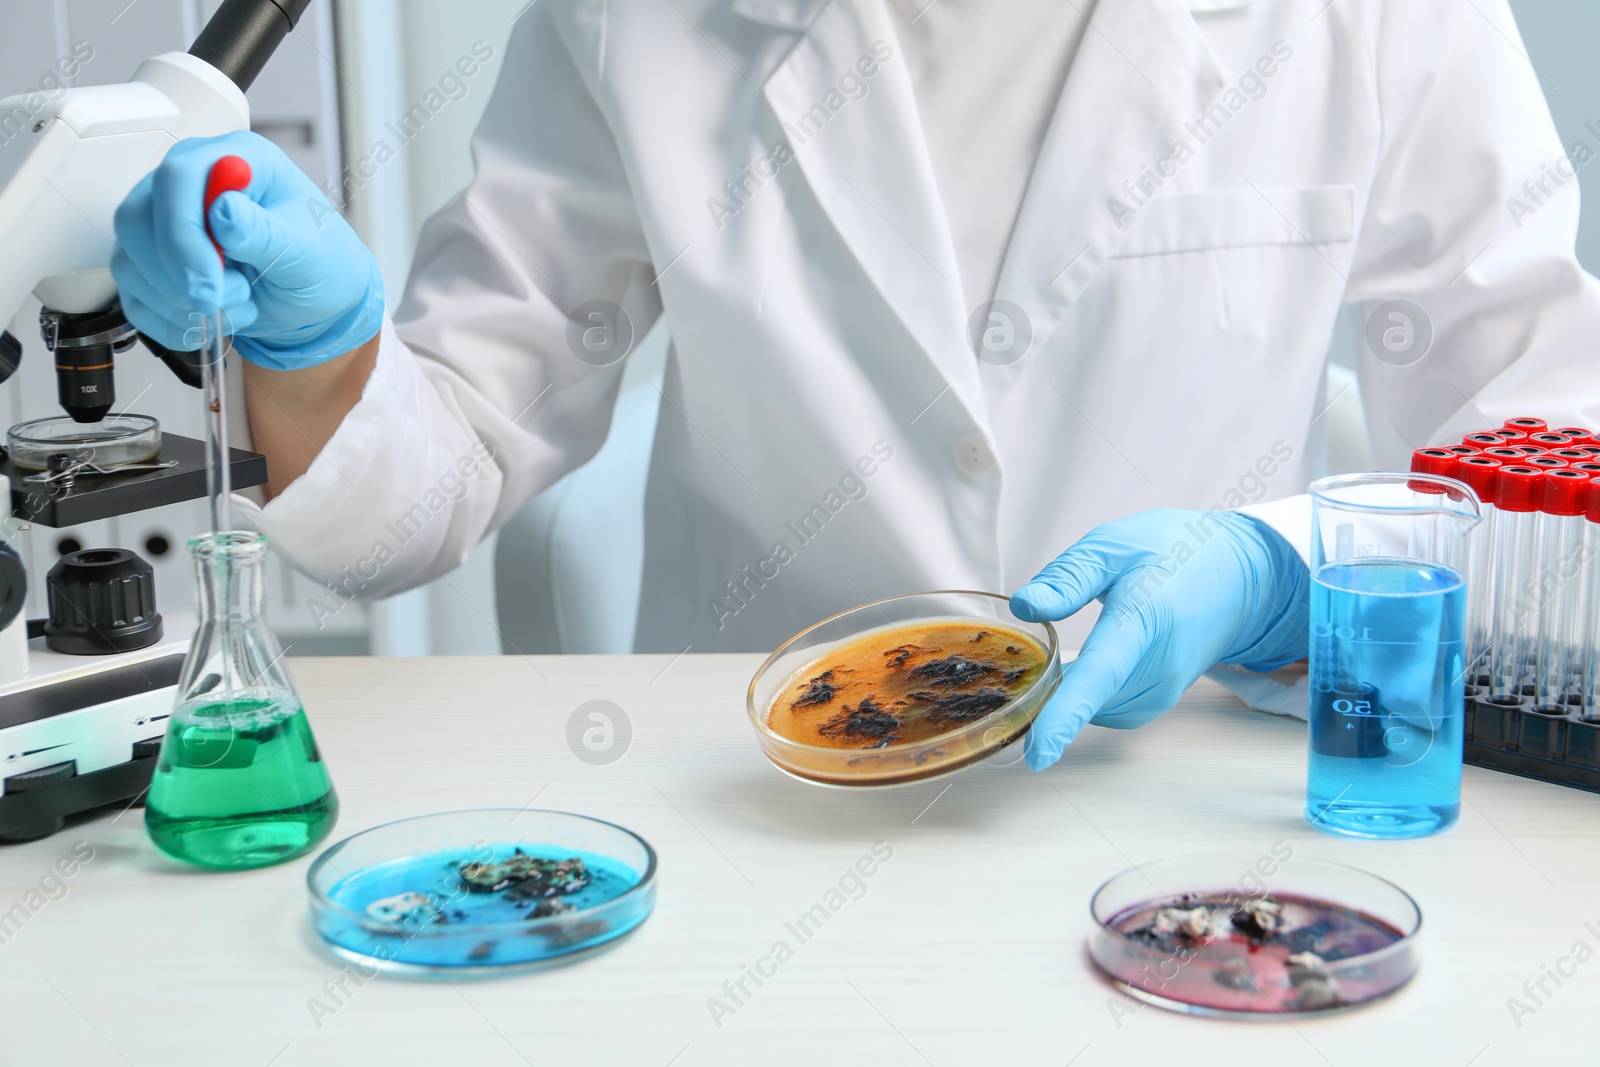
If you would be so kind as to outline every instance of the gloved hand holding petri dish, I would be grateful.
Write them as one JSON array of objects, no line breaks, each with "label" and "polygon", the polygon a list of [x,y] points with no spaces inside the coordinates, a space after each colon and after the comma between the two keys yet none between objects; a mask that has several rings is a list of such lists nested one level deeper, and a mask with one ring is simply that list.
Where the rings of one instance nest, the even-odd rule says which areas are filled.
[{"label": "gloved hand holding petri dish", "polygon": [[1175,705],[1186,688],[1216,663],[1239,664],[1253,670],[1272,670],[1306,656],[1309,570],[1290,545],[1264,522],[1233,512],[1156,509],[1099,526],[1059,556],[1010,599],[1018,618],[1038,621],[1066,619],[1098,598],[1105,605],[1082,650],[1030,732],[1027,751],[1029,765],[1038,771],[1053,764],[1086,723],[1117,728],[1140,727]]}]

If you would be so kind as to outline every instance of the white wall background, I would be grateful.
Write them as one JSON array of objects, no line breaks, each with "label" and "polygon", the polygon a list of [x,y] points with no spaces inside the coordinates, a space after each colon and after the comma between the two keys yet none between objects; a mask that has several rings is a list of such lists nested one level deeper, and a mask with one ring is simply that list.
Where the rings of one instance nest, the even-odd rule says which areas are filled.
[{"label": "white wall background", "polygon": [[1585,197],[1578,241],[1578,258],[1591,273],[1600,274],[1600,64],[1595,63],[1595,49],[1600,43],[1600,3],[1595,0],[1511,0],[1511,6],[1564,143],[1570,151],[1575,142],[1584,142],[1596,158],[1577,173]]},{"label": "white wall background", "polygon": [[[313,178],[350,189],[346,213],[378,257],[391,292],[402,290],[418,230],[426,217],[472,178],[469,141],[499,70],[512,23],[528,0],[315,0],[299,30],[288,40],[250,93],[256,128],[278,141]],[[296,652],[463,653],[499,652],[490,541],[460,570],[423,589],[375,605],[345,609],[326,629],[316,630],[303,606],[316,586],[280,565],[273,576],[273,621]],[[97,52],[77,83],[95,84],[125,80],[145,55],[186,47],[216,0],[0,0],[0,95],[32,89],[51,63],[78,39],[91,40]],[[1581,141],[1600,152],[1600,64],[1593,63],[1593,44],[1600,39],[1600,3],[1595,0],[1512,0],[1513,9],[1566,144]],[[181,609],[193,601],[183,541],[200,527],[197,509],[181,505],[76,531],[35,531],[25,546],[31,573],[43,574],[66,538],[88,545],[123,545],[147,552],[152,536],[164,536],[176,547],[155,560],[164,606]],[[444,106],[393,161],[369,177],[352,170],[378,137],[395,140],[383,124],[398,120],[479,40],[492,46],[496,56],[469,83],[465,96]],[[118,394],[150,413],[182,432],[198,434],[198,404],[152,360],[131,353],[118,364]],[[35,307],[25,308],[10,327],[29,349],[21,373],[0,390],[0,422],[55,413],[53,378],[40,354]],[[1587,193],[1578,254],[1590,271],[1600,271],[1600,165],[1599,161],[1579,171]],[[1344,420],[1343,436],[1360,435],[1359,407],[1347,396],[1327,421]]]},{"label": "white wall background", "polygon": [[[403,287],[417,235],[424,220],[472,180],[469,142],[497,77],[513,18],[526,6],[526,0],[475,0],[471,3],[445,3],[438,0],[339,0],[336,6],[346,154],[352,165],[348,170],[346,215],[377,255],[390,293],[398,294]],[[423,588],[371,607],[374,650],[397,654],[487,654],[501,651],[493,588],[494,537],[489,538],[463,568]],[[448,101],[388,164],[373,171],[358,166],[379,138],[394,146],[399,142],[385,124],[399,122],[478,41],[493,47],[494,57],[467,83],[464,97]]]}]

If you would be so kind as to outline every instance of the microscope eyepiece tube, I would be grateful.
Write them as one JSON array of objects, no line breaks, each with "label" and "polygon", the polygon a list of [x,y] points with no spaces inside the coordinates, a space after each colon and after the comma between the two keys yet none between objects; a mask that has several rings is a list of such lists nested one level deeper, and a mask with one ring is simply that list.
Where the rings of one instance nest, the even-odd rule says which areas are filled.
[{"label": "microscope eyepiece tube", "polygon": [[284,37],[294,29],[311,0],[225,0],[202,30],[189,50],[189,54],[205,61],[223,73],[243,91],[248,89]]}]

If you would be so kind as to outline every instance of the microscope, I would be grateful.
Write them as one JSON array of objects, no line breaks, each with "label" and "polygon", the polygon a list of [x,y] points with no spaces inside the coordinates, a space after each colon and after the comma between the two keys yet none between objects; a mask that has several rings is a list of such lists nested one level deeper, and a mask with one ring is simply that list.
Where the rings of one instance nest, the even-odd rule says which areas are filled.
[{"label": "microscope", "polygon": [[[149,785],[193,626],[192,617],[158,611],[151,565],[127,548],[90,548],[66,554],[44,576],[49,618],[24,618],[28,574],[11,540],[30,526],[66,527],[202,497],[207,493],[203,442],[156,430],[145,439],[146,452],[113,462],[96,445],[121,440],[114,427],[144,417],[115,413],[115,360],[139,341],[188,386],[200,387],[199,353],[169,350],[138,334],[123,315],[110,272],[114,212],[138,180],[155,168],[176,141],[249,128],[245,92],[311,0],[225,0],[186,53],[169,52],[144,61],[127,84],[72,88],[41,109],[22,96],[0,100],[0,124],[17,133],[0,144],[0,324],[9,323],[31,292],[41,303],[39,357],[54,360],[59,405],[68,417],[27,423],[50,427],[24,451],[15,441],[0,465],[0,501],[9,498],[9,517],[0,518],[0,842],[34,839],[60,829],[66,817],[110,803],[136,803]],[[229,449],[232,485],[242,489],[266,482],[265,458],[245,450]],[[0,331],[0,382],[15,372],[24,352],[20,339]]]}]

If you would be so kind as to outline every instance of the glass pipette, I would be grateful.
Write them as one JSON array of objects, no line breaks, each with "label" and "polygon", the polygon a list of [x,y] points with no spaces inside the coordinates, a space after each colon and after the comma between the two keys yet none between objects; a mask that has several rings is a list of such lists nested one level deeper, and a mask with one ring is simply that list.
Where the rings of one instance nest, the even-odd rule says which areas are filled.
[{"label": "glass pipette", "polygon": [[231,531],[231,474],[227,460],[227,424],[224,363],[227,343],[222,334],[222,317],[220,312],[213,315],[205,326],[206,335],[201,364],[202,387],[206,409],[205,426],[206,466],[209,518],[211,531],[220,534]]},{"label": "glass pipette", "polygon": [[[219,305],[205,324],[201,366],[203,401],[206,408],[205,419],[206,467],[209,519],[213,538],[222,543],[233,534],[227,417],[225,359],[228,346],[220,303],[222,285],[218,286]],[[219,628],[219,683],[225,687],[233,685],[232,629],[230,622],[233,605],[229,553],[219,544],[213,574],[216,585],[216,624]],[[209,216],[214,201],[225,191],[244,191],[251,180],[251,170],[246,160],[231,155],[220,158],[209,171],[204,194],[203,211],[207,233],[218,253],[219,263],[226,260],[222,249],[211,231]]]},{"label": "glass pipette", "polygon": [[[219,285],[219,306],[206,324],[201,372],[206,414],[206,461],[209,514],[212,532],[221,535],[232,531],[231,504],[231,473],[229,468],[225,378],[225,358],[227,346],[220,303],[221,286]],[[219,263],[225,260],[222,248],[211,233],[209,215],[214,202],[225,191],[245,191],[251,179],[251,170],[247,162],[238,156],[228,155],[216,161],[208,174],[203,205],[206,229],[218,254]]]}]

